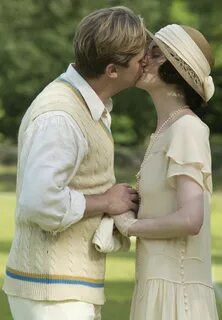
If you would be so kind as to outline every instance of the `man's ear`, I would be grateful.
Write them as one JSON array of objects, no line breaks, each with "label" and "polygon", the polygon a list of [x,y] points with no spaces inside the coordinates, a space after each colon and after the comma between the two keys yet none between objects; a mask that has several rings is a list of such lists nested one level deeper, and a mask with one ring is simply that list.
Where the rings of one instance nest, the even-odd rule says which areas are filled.
[{"label": "man's ear", "polygon": [[108,64],[105,69],[105,71],[106,75],[110,78],[115,79],[118,77],[117,69],[115,64]]}]

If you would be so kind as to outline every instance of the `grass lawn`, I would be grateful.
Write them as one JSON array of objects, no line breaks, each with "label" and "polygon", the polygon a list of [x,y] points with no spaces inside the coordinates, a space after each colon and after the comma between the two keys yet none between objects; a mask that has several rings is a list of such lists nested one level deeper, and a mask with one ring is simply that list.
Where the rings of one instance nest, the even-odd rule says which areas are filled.
[{"label": "grass lawn", "polygon": [[[107,302],[103,310],[103,320],[119,319],[123,320],[127,320],[129,315],[130,301],[133,289],[134,265],[134,257],[135,245],[133,244],[130,252],[122,254],[113,254],[108,257],[107,266],[106,294],[107,298]],[[222,320],[222,231],[222,192],[217,191],[213,196],[212,213],[212,248],[213,276],[219,312]],[[15,205],[15,194],[12,192],[2,192],[0,195],[0,286],[1,286],[8,253],[13,233],[13,213]],[[5,320],[12,320],[9,310],[6,297],[2,291],[0,291],[0,319]]]}]

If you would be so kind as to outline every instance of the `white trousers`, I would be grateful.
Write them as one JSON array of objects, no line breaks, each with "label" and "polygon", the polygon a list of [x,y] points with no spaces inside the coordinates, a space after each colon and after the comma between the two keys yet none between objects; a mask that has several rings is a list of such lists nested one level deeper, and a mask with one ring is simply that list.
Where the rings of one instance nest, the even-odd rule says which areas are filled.
[{"label": "white trousers", "polygon": [[83,302],[77,301],[61,301],[63,302],[37,301],[20,298],[21,297],[8,296],[8,299],[12,315],[14,320],[101,320],[101,306],[99,306]]}]

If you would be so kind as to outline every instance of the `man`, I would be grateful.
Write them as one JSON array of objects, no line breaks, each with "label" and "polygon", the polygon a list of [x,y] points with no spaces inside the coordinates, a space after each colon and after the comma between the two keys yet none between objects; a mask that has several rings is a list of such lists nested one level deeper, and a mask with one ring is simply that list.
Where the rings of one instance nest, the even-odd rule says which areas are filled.
[{"label": "man", "polygon": [[78,27],[74,43],[75,65],[71,64],[65,73],[51,83],[40,93],[26,112],[19,130],[16,230],[7,266],[4,290],[8,296],[12,313],[15,320],[70,319],[100,319],[100,307],[104,302],[104,289],[105,255],[96,251],[92,244],[92,238],[103,214],[115,215],[130,210],[137,211],[137,194],[131,187],[125,184],[116,185],[113,170],[113,142],[110,130],[110,116],[111,104],[110,97],[124,89],[134,85],[142,73],[146,34],[143,21],[130,10],[122,6],[95,11],[83,19]]}]

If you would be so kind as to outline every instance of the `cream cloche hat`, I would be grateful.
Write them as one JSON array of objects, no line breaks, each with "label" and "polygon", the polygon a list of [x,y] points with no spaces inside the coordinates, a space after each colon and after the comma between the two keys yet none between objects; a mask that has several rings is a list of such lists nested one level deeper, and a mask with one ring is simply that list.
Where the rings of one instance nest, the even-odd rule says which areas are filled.
[{"label": "cream cloche hat", "polygon": [[[186,81],[203,99],[206,103],[213,96],[215,89],[212,77],[210,75],[211,71],[211,67],[210,63],[213,64],[213,60],[210,45],[202,34],[197,30],[190,27],[182,26],[176,24],[172,24],[164,27],[154,34],[147,30],[150,37],[154,40],[165,56],[171,63],[179,73]],[[212,60],[212,62],[208,60]]]}]

